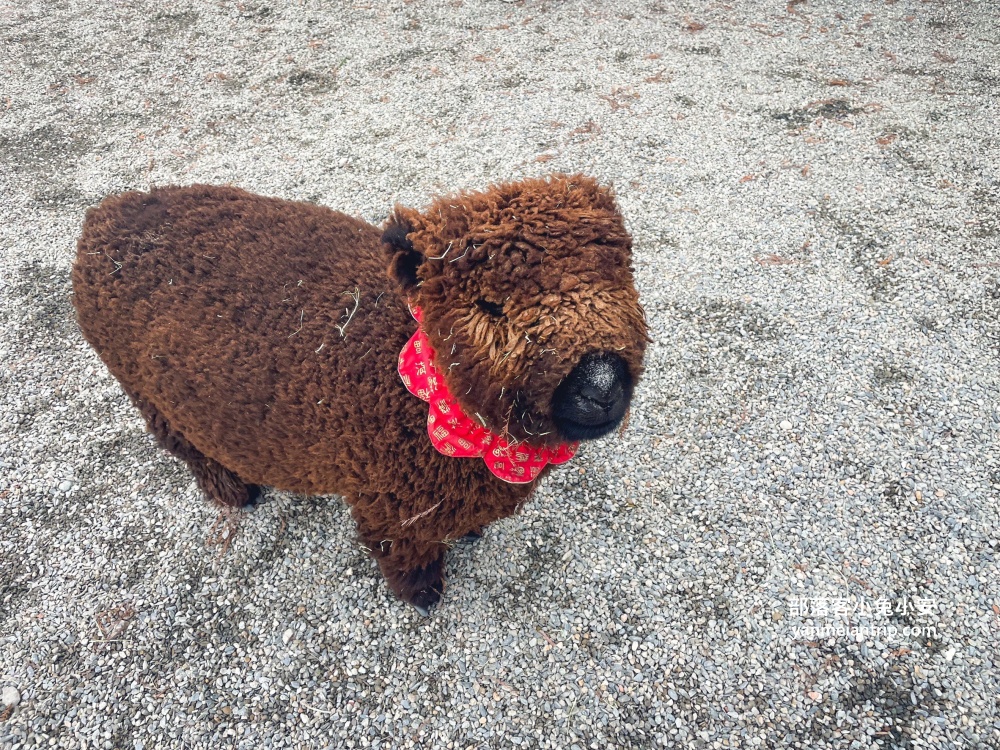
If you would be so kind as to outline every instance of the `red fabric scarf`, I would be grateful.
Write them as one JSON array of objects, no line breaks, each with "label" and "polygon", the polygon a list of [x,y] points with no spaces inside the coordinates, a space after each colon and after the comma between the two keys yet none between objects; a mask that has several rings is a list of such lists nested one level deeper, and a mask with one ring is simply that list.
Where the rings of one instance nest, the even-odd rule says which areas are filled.
[{"label": "red fabric scarf", "polygon": [[492,473],[502,480],[512,483],[526,483],[535,479],[547,463],[560,464],[569,460],[575,453],[578,443],[562,444],[556,448],[530,446],[526,443],[511,442],[487,430],[480,422],[465,414],[433,363],[434,352],[420,325],[423,317],[419,308],[411,309],[419,327],[403,348],[398,359],[398,370],[405,386],[412,394],[429,403],[428,432],[433,445],[442,454],[454,457],[482,457]]}]

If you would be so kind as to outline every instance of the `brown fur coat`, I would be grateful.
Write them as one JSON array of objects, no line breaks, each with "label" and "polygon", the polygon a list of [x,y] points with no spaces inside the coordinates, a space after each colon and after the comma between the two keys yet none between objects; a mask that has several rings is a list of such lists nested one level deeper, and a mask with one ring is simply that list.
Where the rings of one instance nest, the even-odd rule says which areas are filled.
[{"label": "brown fur coat", "polygon": [[556,176],[440,199],[422,213],[398,207],[385,232],[328,208],[251,195],[234,187],[173,187],[115,195],[87,213],[73,272],[75,303],[82,332],[142,412],[160,443],[190,466],[204,492],[223,505],[243,506],[261,484],[306,494],[340,493],[350,505],[361,537],[395,592],[424,611],[440,596],[446,544],[516,511],[535,484],[507,484],[492,476],[482,460],[449,458],[437,452],[426,435],[427,405],[406,391],[396,370],[397,355],[416,327],[406,302],[419,305],[442,372],[468,414],[478,410],[493,430],[540,444],[558,440],[551,404],[555,390],[586,351],[617,351],[626,363],[629,388],[639,377],[647,333],[631,279],[630,241],[611,195],[587,178]]}]

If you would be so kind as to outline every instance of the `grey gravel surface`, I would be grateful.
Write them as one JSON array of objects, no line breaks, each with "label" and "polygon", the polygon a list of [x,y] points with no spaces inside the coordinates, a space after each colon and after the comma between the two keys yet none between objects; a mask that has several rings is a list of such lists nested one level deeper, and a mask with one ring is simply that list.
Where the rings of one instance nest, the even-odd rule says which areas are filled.
[{"label": "grey gravel surface", "polygon": [[[2,2],[0,7],[0,747],[127,748],[772,748],[1000,748],[1000,446],[1000,212],[1000,11],[993,2],[743,3],[432,0],[413,2]],[[357,544],[341,501],[275,493],[233,528],[202,500],[189,474],[158,448],[74,325],[68,272],[84,210],[110,192],[170,183],[229,182],[266,194],[315,201],[379,222],[395,201],[420,206],[436,193],[554,171],[585,171],[614,184],[636,240],[636,275],[655,340],[626,434],[591,445],[546,481],[524,512],[452,551],[446,599],[428,620],[394,600]]]}]

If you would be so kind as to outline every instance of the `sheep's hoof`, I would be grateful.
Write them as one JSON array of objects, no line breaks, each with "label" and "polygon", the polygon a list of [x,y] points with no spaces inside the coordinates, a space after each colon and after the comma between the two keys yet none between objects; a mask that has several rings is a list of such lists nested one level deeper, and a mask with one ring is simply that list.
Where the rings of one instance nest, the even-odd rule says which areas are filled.
[{"label": "sheep's hoof", "polygon": [[463,536],[462,538],[465,542],[472,543],[482,538],[482,530],[472,530]]},{"label": "sheep's hoof", "polygon": [[430,613],[430,609],[440,600],[440,593],[432,588],[429,588],[418,591],[409,599],[409,603],[415,608],[418,613],[424,617],[428,617]]},{"label": "sheep's hoof", "polygon": [[258,485],[249,484],[247,487],[248,498],[243,507],[245,511],[250,512],[254,511],[263,499],[263,493],[262,488]]},{"label": "sheep's hoof", "polygon": [[440,601],[444,585],[442,571],[441,560],[437,560],[425,567],[410,571],[406,582],[401,588],[400,597],[415,608],[422,616],[428,616],[432,608]]}]

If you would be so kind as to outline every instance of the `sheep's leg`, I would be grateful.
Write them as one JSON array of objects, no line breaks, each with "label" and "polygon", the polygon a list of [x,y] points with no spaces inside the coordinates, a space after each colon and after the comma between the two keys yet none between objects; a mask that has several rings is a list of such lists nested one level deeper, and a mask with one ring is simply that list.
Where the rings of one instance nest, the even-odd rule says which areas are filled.
[{"label": "sheep's leg", "polygon": [[185,460],[194,475],[199,486],[208,497],[221,506],[239,508],[251,504],[259,495],[259,487],[255,485],[249,485],[245,483],[233,472],[227,469],[212,459],[202,456],[200,461]]},{"label": "sheep's leg", "polygon": [[246,506],[256,500],[260,493],[259,486],[244,483],[236,474],[202,453],[177,432],[171,429],[165,417],[148,401],[129,391],[128,395],[144,416],[149,430],[156,438],[161,447],[167,450],[186,464],[194,475],[198,485],[205,495],[221,506],[238,508]]},{"label": "sheep's leg", "polygon": [[360,542],[379,566],[383,576],[391,589],[399,598],[415,607],[422,615],[427,616],[431,607],[440,600],[444,587],[444,557],[448,547],[441,541],[419,539],[395,520],[397,504],[391,497],[349,498],[358,528]]},{"label": "sheep's leg", "polygon": [[435,543],[420,545],[398,540],[390,543],[389,554],[376,558],[384,578],[395,594],[401,599],[412,605],[421,615],[428,616],[430,610],[440,599],[444,589],[444,558],[447,547],[440,543]]}]

